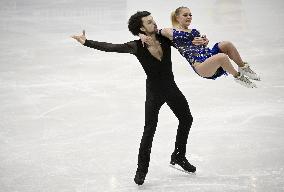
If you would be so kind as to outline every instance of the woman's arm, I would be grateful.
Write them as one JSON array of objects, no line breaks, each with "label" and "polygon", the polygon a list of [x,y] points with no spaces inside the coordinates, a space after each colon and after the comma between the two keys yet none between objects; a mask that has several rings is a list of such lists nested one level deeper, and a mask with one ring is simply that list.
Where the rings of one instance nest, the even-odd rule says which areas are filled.
[{"label": "woman's arm", "polygon": [[[158,30],[158,34],[159,34],[167,38],[172,41],[173,39],[173,32],[172,28],[166,28]],[[140,37],[143,47],[146,42],[147,45],[151,45],[153,43],[152,38],[144,34],[139,33],[138,37],[139,36]]]},{"label": "woman's arm", "polygon": [[165,29],[161,29],[159,30],[159,34],[160,34],[165,37],[171,40],[172,42],[173,38],[173,29],[171,28],[163,28]]}]

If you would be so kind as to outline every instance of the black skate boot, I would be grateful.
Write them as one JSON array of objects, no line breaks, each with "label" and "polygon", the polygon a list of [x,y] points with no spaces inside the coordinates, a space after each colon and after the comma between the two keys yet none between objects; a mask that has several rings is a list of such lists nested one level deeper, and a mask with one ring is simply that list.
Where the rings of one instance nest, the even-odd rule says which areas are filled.
[{"label": "black skate boot", "polygon": [[147,174],[141,171],[137,170],[136,173],[134,180],[137,185],[142,185],[144,182],[146,175]]},{"label": "black skate boot", "polygon": [[[196,171],[196,167],[190,164],[186,158],[185,156],[179,156],[173,153],[171,156],[171,160],[170,163],[172,167],[184,172],[189,173],[194,173]],[[175,168],[175,164],[179,165],[182,169],[180,169],[176,167]]]}]

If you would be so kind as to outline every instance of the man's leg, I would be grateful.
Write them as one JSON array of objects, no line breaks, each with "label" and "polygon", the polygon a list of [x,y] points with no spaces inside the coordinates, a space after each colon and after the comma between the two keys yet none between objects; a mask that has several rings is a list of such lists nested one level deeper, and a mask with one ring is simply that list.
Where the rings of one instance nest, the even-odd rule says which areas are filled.
[{"label": "man's leg", "polygon": [[138,169],[137,167],[136,175],[134,180],[138,185],[142,185],[144,181],[146,174],[147,174],[150,160],[150,156],[153,138],[156,130],[158,119],[158,114],[160,109],[164,102],[164,100],[161,95],[154,92],[148,89],[147,88],[145,107],[145,123],[144,130],[140,145],[138,157]]},{"label": "man's leg", "polygon": [[188,136],[193,120],[187,101],[185,97],[175,84],[169,89],[167,96],[166,102],[173,112],[178,119],[179,123],[176,137],[175,148],[171,158],[171,164],[177,164],[181,166],[185,171],[191,172],[195,172],[196,168],[188,162],[185,156],[186,152],[186,147]]}]

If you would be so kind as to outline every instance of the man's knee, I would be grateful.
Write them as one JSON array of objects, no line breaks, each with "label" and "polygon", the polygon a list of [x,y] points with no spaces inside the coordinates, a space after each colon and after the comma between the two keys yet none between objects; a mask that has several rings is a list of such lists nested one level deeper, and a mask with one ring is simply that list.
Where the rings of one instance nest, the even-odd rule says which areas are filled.
[{"label": "man's knee", "polygon": [[157,118],[148,118],[150,119],[146,119],[144,127],[152,128],[157,126],[158,120]]},{"label": "man's knee", "polygon": [[145,122],[144,129],[144,134],[142,135],[148,136],[152,136],[155,132],[157,125],[157,121],[148,121],[150,122]]},{"label": "man's knee", "polygon": [[191,126],[191,125],[193,121],[193,116],[190,114],[186,114],[186,115],[179,119],[180,123],[186,125]]}]

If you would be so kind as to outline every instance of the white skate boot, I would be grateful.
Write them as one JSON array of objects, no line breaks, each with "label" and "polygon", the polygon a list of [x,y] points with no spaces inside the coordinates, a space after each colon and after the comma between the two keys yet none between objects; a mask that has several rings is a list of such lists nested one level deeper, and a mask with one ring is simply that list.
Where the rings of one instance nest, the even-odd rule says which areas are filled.
[{"label": "white skate boot", "polygon": [[260,76],[258,75],[251,69],[250,68],[249,64],[246,62],[244,62],[245,66],[243,67],[238,67],[238,71],[242,74],[240,75],[244,75],[253,80],[261,81],[260,80]]},{"label": "white skate boot", "polygon": [[255,84],[248,79],[248,78],[243,75],[240,75],[234,78],[234,80],[238,83],[248,88],[257,88],[256,84]]}]

